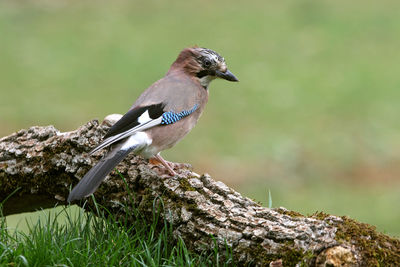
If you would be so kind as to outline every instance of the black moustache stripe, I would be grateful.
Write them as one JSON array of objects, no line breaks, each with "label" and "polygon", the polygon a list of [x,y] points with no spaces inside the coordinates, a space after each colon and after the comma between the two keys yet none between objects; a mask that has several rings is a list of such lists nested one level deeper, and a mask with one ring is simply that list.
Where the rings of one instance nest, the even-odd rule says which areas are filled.
[{"label": "black moustache stripe", "polygon": [[198,78],[201,78],[206,76],[209,75],[209,71],[205,70],[203,70],[197,73],[197,75]]}]

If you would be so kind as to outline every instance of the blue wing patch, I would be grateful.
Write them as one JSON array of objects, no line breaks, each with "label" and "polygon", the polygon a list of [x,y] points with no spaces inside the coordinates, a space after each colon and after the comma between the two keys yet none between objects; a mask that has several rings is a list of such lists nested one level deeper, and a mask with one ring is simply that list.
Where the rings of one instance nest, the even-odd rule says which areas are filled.
[{"label": "blue wing patch", "polygon": [[189,110],[185,110],[178,113],[172,112],[174,111],[169,111],[162,114],[162,119],[161,124],[166,125],[168,125],[176,122],[180,120],[194,112],[198,107],[198,106],[196,103],[193,108]]}]

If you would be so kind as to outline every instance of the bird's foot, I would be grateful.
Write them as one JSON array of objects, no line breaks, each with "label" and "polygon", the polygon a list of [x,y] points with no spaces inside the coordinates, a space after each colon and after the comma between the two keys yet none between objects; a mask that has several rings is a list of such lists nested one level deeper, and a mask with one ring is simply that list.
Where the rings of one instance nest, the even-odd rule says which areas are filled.
[{"label": "bird's foot", "polygon": [[[183,168],[188,169],[192,169],[192,167],[190,164],[182,163],[176,163],[164,160],[159,154],[154,157],[149,159],[149,163],[159,170],[161,172],[164,174],[168,174],[174,176],[176,175],[176,172],[173,170],[179,170]],[[164,166],[166,168],[161,169],[160,166],[160,164]]]},{"label": "bird's foot", "polygon": [[[163,159],[160,157],[159,159],[158,157],[154,157],[149,159],[149,163],[154,166],[151,168],[157,168],[160,173],[163,174],[168,174],[175,177],[176,173],[171,167],[168,162],[167,162]],[[164,168],[160,168],[160,164],[164,166]]]}]

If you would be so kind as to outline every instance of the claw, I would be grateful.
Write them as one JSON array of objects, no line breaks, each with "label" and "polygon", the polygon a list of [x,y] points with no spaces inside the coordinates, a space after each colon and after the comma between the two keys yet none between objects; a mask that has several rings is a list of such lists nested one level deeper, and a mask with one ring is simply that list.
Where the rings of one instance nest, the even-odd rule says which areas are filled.
[{"label": "claw", "polygon": [[174,171],[170,165],[170,163],[166,161],[162,158],[160,154],[158,154],[154,157],[149,159],[149,163],[153,165],[155,165],[162,164],[167,170],[170,175],[173,176],[177,175],[175,171]]}]

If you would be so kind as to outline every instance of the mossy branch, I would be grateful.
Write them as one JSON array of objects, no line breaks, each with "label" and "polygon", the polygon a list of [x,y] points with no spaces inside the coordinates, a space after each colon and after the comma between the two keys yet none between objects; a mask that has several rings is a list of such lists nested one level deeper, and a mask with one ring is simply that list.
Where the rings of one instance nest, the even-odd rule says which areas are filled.
[{"label": "mossy branch", "polygon": [[[208,175],[199,175],[187,169],[180,169],[176,177],[161,175],[143,159],[130,155],[117,167],[124,179],[114,171],[95,193],[96,201],[117,216],[128,216],[126,206],[135,206],[151,223],[154,207],[162,203],[163,209],[159,214],[173,225],[175,237],[183,239],[189,248],[195,251],[203,251],[218,246],[220,250],[231,249],[237,265],[274,266],[295,266],[296,264],[310,266],[400,266],[400,241],[375,231],[374,227],[346,218],[319,213],[308,217],[283,208],[271,209],[263,207],[223,184],[214,180]],[[62,133],[52,126],[42,127],[31,127],[0,139],[0,202],[16,189],[21,188],[6,204],[4,212],[11,213],[52,206],[56,203],[64,204],[69,191],[102,155],[88,156],[87,152],[101,141],[102,137],[113,121],[111,116],[100,125],[96,120],[91,121],[74,131]],[[77,204],[83,206],[83,202]]]}]

